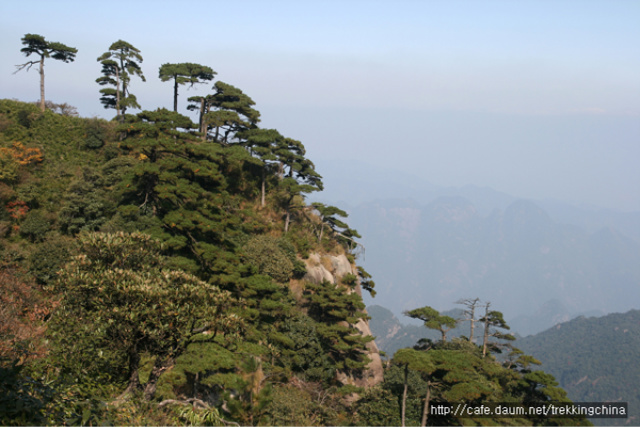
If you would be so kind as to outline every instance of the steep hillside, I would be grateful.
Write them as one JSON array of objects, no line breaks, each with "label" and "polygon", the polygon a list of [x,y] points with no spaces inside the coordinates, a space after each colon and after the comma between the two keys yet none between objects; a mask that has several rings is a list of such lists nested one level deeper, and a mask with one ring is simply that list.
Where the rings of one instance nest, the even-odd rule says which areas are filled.
[{"label": "steep hillside", "polygon": [[[640,380],[640,367],[637,362],[640,352],[640,311],[632,310],[626,313],[616,313],[601,317],[581,317],[555,326],[541,333],[518,340],[517,346],[541,361],[546,370],[556,377],[573,401],[625,401],[629,403],[630,417],[617,425],[636,425],[640,420],[640,396],[637,391]],[[609,424],[604,420],[597,420],[598,424]]]},{"label": "steep hillside", "polygon": [[[304,203],[307,194],[323,189],[321,178],[300,142],[256,125],[258,114],[249,98],[230,85],[216,85],[218,98],[209,100],[211,112],[237,115],[238,121],[221,123],[208,116],[203,119],[205,131],[185,116],[159,108],[110,122],[77,117],[71,109],[41,111],[33,104],[0,99],[0,258],[3,311],[0,332],[0,378],[4,392],[0,397],[0,419],[3,423],[162,424],[203,423],[278,424],[337,423],[349,418],[349,406],[356,395],[382,381],[382,368],[362,300],[362,289],[374,292],[371,277],[354,263],[357,232],[340,220],[347,215],[338,208]],[[321,268],[319,279],[312,273]]]}]

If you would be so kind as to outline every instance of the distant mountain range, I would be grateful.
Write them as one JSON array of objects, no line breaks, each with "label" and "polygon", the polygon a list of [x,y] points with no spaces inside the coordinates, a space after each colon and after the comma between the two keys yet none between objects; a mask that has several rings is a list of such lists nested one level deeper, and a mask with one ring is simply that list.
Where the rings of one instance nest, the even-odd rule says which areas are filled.
[{"label": "distant mountain range", "polygon": [[[362,162],[340,159],[320,160],[316,161],[318,168],[323,174],[324,190],[315,197],[322,201],[337,204],[343,208],[349,208],[373,201],[398,200],[410,200],[420,205],[425,205],[441,197],[461,196],[474,205],[479,215],[487,216],[497,209],[503,211],[511,204],[521,198],[485,186],[467,185],[460,187],[438,186],[408,173],[376,167]],[[630,212],[622,212],[597,206],[588,205],[553,199],[531,200],[546,212],[552,220],[561,224],[574,225],[592,233],[606,227],[611,227],[640,243],[640,211]]]},{"label": "distant mountain range", "polygon": [[[494,309],[502,311],[514,330],[524,337],[580,315],[598,315],[638,308],[640,303],[640,212],[624,213],[585,207],[554,201],[524,200],[484,187],[441,188],[404,175],[360,168],[357,164],[349,171],[353,178],[343,180],[341,188],[328,183],[324,201],[337,204],[349,211],[348,223],[363,235],[364,253],[360,261],[376,281],[376,299],[365,298],[366,304],[382,304],[399,317],[402,311],[428,305],[442,311],[452,309],[459,298],[476,298],[491,302]],[[372,188],[376,189],[377,199],[368,199]]]},{"label": "distant mountain range", "polygon": [[471,202],[460,196],[439,198],[424,206],[408,201],[389,200],[360,204],[351,210],[351,224],[363,234],[366,250],[363,263],[376,280],[378,294],[373,302],[386,306],[398,315],[404,310],[429,305],[442,311],[452,308],[458,299],[479,297],[482,301],[490,301],[495,309],[503,312],[516,331],[522,335],[532,334],[581,314],[601,314],[632,309],[640,302],[640,244],[609,226],[592,234],[577,226],[557,223],[541,208],[532,202],[523,200],[514,201],[503,211],[497,209],[487,216],[482,216]]}]

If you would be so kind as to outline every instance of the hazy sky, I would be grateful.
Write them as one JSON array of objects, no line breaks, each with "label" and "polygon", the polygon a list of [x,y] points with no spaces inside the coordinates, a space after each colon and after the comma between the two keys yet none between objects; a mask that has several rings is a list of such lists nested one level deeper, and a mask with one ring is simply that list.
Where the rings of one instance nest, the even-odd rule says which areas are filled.
[{"label": "hazy sky", "polygon": [[[47,99],[76,106],[83,116],[113,117],[113,110],[104,110],[99,102],[99,87],[95,82],[102,69],[96,60],[115,40],[124,39],[141,50],[146,83],[133,79],[131,89],[145,110],[172,106],[172,86],[157,79],[159,65],[169,62],[195,62],[211,66],[218,73],[217,79],[237,86],[253,98],[262,114],[262,125],[304,142],[309,157],[322,167],[320,174],[331,174],[331,158],[354,159],[373,165],[406,172],[440,185],[476,184],[526,197],[562,199],[627,210],[640,209],[640,0],[438,1],[169,1],[0,1],[0,97],[32,101],[39,99],[38,72],[34,69],[13,75],[16,65],[24,62],[20,40],[26,33],[36,33],[79,49],[76,61],[70,65],[49,59],[46,64]],[[178,108],[186,114],[186,97],[209,92],[210,84],[191,89],[182,88]]]}]

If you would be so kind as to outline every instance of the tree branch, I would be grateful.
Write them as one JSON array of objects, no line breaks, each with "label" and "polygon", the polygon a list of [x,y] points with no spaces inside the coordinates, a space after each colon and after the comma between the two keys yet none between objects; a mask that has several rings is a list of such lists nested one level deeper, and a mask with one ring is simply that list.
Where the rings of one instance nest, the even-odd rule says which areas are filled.
[{"label": "tree branch", "polygon": [[16,65],[14,66],[18,69],[12,74],[15,74],[27,67],[27,71],[29,71],[32,66],[40,63],[40,61],[30,61],[23,64]]}]

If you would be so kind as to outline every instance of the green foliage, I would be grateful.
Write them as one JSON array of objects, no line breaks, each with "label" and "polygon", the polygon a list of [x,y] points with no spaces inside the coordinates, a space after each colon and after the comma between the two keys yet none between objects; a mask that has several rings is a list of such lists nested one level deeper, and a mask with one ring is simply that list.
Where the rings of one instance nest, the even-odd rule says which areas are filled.
[{"label": "green foliage", "polygon": [[[93,347],[98,357],[94,364],[108,354],[110,360],[127,360],[127,375],[131,387],[137,386],[137,378],[142,352],[148,352],[156,357],[154,371],[166,369],[166,363],[181,354],[194,336],[203,331],[210,331],[213,338],[219,333],[225,337],[238,331],[242,323],[238,317],[229,311],[235,303],[230,294],[183,272],[158,269],[161,261],[157,242],[144,235],[119,233],[115,235],[91,234],[80,236],[82,254],[65,268],[54,289],[62,295],[61,311],[54,317],[53,338],[58,340],[61,352],[77,354],[78,346]],[[146,391],[152,395],[157,377],[149,380]],[[72,343],[66,338],[71,330],[76,332],[76,339]],[[67,369],[75,368],[67,364]]]},{"label": "green foliage", "polygon": [[274,387],[272,393],[272,400],[268,408],[267,424],[272,425],[303,425],[308,426],[319,425],[319,413],[318,415],[311,396],[307,393],[290,385],[280,385]]},{"label": "green foliage", "polygon": [[214,84],[215,93],[204,97],[189,97],[190,104],[187,108],[191,110],[200,110],[200,131],[204,137],[223,144],[227,144],[238,138],[242,132],[255,127],[259,121],[260,113],[252,107],[256,103],[239,89],[231,85],[219,81]]},{"label": "green foliage", "polygon": [[431,307],[427,306],[416,309],[404,312],[404,314],[412,318],[422,320],[427,328],[440,331],[442,336],[442,341],[446,341],[446,333],[451,329],[455,327],[457,323],[455,319],[449,316],[443,316],[436,310]]},{"label": "green foliage", "polygon": [[107,88],[99,90],[102,95],[100,99],[105,108],[115,108],[118,116],[123,119],[127,108],[141,108],[135,96],[129,92],[129,85],[132,75],[138,76],[143,82],[146,81],[139,64],[143,61],[140,51],[128,42],[119,40],[111,45],[108,51],[103,54],[97,59],[102,65],[102,76],[95,81],[102,86],[107,85],[115,86],[115,88]]},{"label": "green foliage", "polygon": [[107,130],[105,124],[101,121],[97,119],[92,119],[87,122],[85,129],[86,134],[85,141],[85,145],[87,148],[94,149],[101,148],[105,143]]},{"label": "green foliage", "polygon": [[11,155],[8,150],[0,150],[0,182],[13,183],[17,178],[20,165]]},{"label": "green foliage", "polygon": [[102,176],[97,171],[89,169],[84,169],[81,175],[71,182],[63,198],[63,205],[59,214],[61,230],[68,234],[74,235],[82,231],[97,231],[103,223],[104,224],[113,212],[113,206],[108,199],[103,188]]},{"label": "green foliage", "polygon": [[[536,416],[515,418],[456,418],[452,415],[430,415],[427,405],[444,404],[453,405],[463,403],[474,406],[494,402],[510,402],[521,405],[526,405],[554,401],[569,402],[565,393],[551,375],[541,371],[531,371],[531,365],[540,363],[516,349],[507,358],[506,362],[500,363],[490,354],[484,354],[484,344],[478,346],[464,337],[445,341],[431,342],[426,346],[422,345],[401,349],[396,352],[386,373],[382,388],[397,397],[397,411],[402,415],[401,408],[405,408],[403,418],[406,425],[439,425],[478,424],[523,425],[531,423],[535,425],[560,422],[564,424],[579,425],[588,424],[583,417],[559,420],[541,418]],[[437,330],[454,324],[429,306],[406,312],[411,316],[422,320]],[[508,326],[504,322],[500,323],[501,313],[487,311],[495,321],[492,325]]]},{"label": "green foliage", "polygon": [[50,391],[47,387],[40,383],[29,378],[23,374],[24,366],[5,358],[0,358],[0,384],[2,388],[0,395],[0,423],[3,425],[13,425],[44,424],[46,419],[44,414],[45,400]]},{"label": "green foliage", "polygon": [[398,410],[397,400],[393,394],[389,389],[378,386],[367,389],[360,399],[356,402],[353,409],[356,422],[355,425],[364,426],[382,426],[401,425],[401,421]]},{"label": "green foliage", "polygon": [[351,250],[356,245],[355,238],[359,238],[361,237],[356,230],[349,228],[347,224],[337,217],[347,218],[348,214],[344,211],[334,206],[328,206],[322,203],[312,203],[313,208],[317,211],[320,217],[320,224],[318,232],[317,230],[318,243],[320,243],[324,235],[325,227],[329,227],[335,239],[347,249]]},{"label": "green foliage", "polygon": [[177,108],[178,86],[184,84],[188,83],[192,86],[198,83],[203,83],[212,80],[217,73],[210,68],[210,67],[192,63],[176,63],[178,64],[164,63],[159,70],[159,78],[164,82],[171,80],[174,80],[174,112],[177,112]]},{"label": "green foliage", "polygon": [[244,257],[249,264],[256,268],[258,273],[268,275],[278,282],[283,283],[288,282],[293,275],[294,271],[295,254],[293,254],[289,243],[281,239],[273,238],[267,235],[263,235],[252,238],[243,248]]},{"label": "green foliage", "polygon": [[32,241],[42,241],[49,230],[51,225],[50,222],[41,211],[36,210],[28,213],[25,218],[20,227],[20,233],[28,238]]},{"label": "green foliage", "polygon": [[[351,288],[358,278],[349,276],[350,286],[317,286],[296,281],[306,274],[306,264],[299,259],[317,248],[313,234],[316,219],[305,204],[305,194],[322,189],[321,179],[300,141],[284,137],[274,130],[254,133],[260,116],[252,100],[238,89],[218,81],[214,93],[204,99],[203,124],[209,137],[203,138],[189,118],[168,110],[144,111],[134,117],[123,112],[134,103],[113,104],[134,72],[119,64],[118,51],[112,49],[101,61],[107,71],[102,82],[113,87],[102,91],[119,113],[120,123],[77,117],[71,106],[50,104],[43,113],[31,104],[0,99],[0,161],[4,162],[0,199],[1,263],[32,276],[56,298],[56,309],[50,312],[35,306],[47,319],[42,360],[3,364],[2,381],[10,385],[12,406],[3,406],[13,423],[66,424],[194,424],[263,423],[286,419],[315,424],[351,424],[343,394],[361,390],[336,381],[339,372],[359,377],[368,363],[366,344],[373,338],[364,336],[353,326],[364,317],[362,300]],[[292,403],[284,394],[295,390],[312,406],[286,416]],[[259,209],[255,202],[262,182],[269,191],[269,202]],[[337,236],[328,236],[322,243],[335,250]],[[261,153],[260,138],[266,136],[271,145]],[[153,397],[176,401],[158,406]]]},{"label": "green foliage", "polygon": [[36,249],[30,254],[28,259],[29,263],[29,271],[38,282],[43,285],[50,284],[56,277],[56,273],[60,270],[70,257],[71,249],[69,241],[57,236],[49,236],[42,244],[38,245]]},{"label": "green foliage", "polygon": [[[626,355],[637,354],[640,347],[640,310],[631,310],[625,313],[615,313],[600,317],[579,317],[535,335],[517,340],[518,347],[531,354],[544,366],[544,370],[554,376],[561,387],[566,391],[569,398],[574,401],[611,401],[622,395],[629,404],[629,417],[639,416],[640,396],[635,392],[640,378],[640,367],[633,358]],[[597,424],[612,425],[624,420],[596,419]],[[522,369],[534,370],[536,366],[523,365]]]},{"label": "green foliage", "polygon": [[307,316],[299,315],[286,321],[282,328],[282,332],[289,341],[290,344],[283,349],[279,362],[302,378],[307,381],[319,381],[324,383],[329,382],[335,377],[336,371],[335,365],[323,345],[318,330],[319,325]]},{"label": "green foliage", "polygon": [[374,339],[371,337],[364,337],[354,326],[359,320],[366,317],[363,311],[364,305],[360,297],[355,293],[346,293],[343,288],[334,285],[325,281],[319,285],[307,284],[306,288],[307,306],[311,317],[318,322],[317,332],[323,347],[329,354],[338,371],[343,371],[357,376],[370,361],[366,354],[366,343]]},{"label": "green foliage", "polygon": [[359,266],[357,268],[358,272],[358,276],[360,280],[360,284],[362,288],[370,293],[371,297],[375,297],[376,293],[374,289],[375,283],[372,279],[372,277],[363,267]]},{"label": "green foliage", "polygon": [[73,62],[78,49],[68,47],[58,42],[47,42],[44,37],[36,34],[26,34],[22,39],[22,44],[26,46],[20,50],[28,57],[32,54],[39,55],[46,58],[50,57],[65,62]]},{"label": "green foliage", "polygon": [[240,218],[235,210],[229,208],[235,199],[225,191],[226,181],[221,169],[223,162],[222,147],[197,141],[193,135],[177,131],[177,128],[192,129],[193,123],[182,115],[162,109],[154,112],[141,112],[135,121],[120,128],[127,133],[121,147],[140,160],[133,168],[130,181],[124,183],[122,204],[139,206],[140,214],[155,217],[159,227],[148,231],[164,242],[173,254],[193,260],[202,271],[231,275],[239,261],[231,251],[233,244],[229,237],[234,234]]}]

